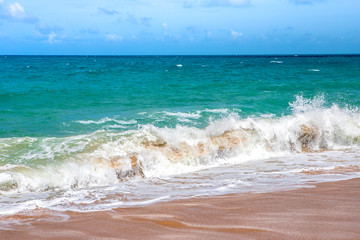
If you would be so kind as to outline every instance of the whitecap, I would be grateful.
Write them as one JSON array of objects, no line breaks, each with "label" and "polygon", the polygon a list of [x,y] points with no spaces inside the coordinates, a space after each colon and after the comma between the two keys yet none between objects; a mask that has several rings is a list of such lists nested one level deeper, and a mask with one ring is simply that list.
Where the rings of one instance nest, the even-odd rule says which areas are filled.
[{"label": "whitecap", "polygon": [[200,111],[203,112],[217,113],[221,113],[225,114],[229,112],[229,109],[224,108],[222,109],[207,109]]},{"label": "whitecap", "polygon": [[184,119],[185,118],[190,118],[197,119],[201,117],[202,116],[198,113],[193,113],[177,112],[170,112],[164,111],[163,113],[166,115],[170,116],[174,116],[179,117]]}]

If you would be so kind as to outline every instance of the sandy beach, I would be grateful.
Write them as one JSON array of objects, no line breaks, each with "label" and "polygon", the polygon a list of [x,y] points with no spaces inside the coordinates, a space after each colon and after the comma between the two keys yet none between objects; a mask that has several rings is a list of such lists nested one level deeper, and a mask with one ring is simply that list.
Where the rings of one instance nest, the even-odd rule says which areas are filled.
[{"label": "sandy beach", "polygon": [[20,215],[2,218],[0,234],[1,239],[328,239],[360,239],[360,179],[350,179],[352,180],[316,184],[315,187],[262,194],[237,194],[205,198],[198,198],[159,203],[142,207],[126,208],[121,208],[111,211],[84,213],[65,212],[68,218],[61,217],[65,213],[38,213],[33,216]]}]

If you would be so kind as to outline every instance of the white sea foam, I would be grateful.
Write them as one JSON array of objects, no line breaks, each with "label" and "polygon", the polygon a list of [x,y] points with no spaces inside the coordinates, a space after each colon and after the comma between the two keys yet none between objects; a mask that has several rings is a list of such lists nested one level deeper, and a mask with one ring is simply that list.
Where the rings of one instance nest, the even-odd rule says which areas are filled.
[{"label": "white sea foam", "polygon": [[190,118],[197,119],[201,117],[201,116],[198,112],[194,113],[190,113],[178,112],[170,112],[164,111],[163,113],[166,115],[170,116],[174,116],[182,118]]},{"label": "white sea foam", "polygon": [[[312,171],[316,169],[330,170],[337,166],[354,166],[359,165],[360,116],[358,109],[341,108],[334,104],[330,107],[325,107],[326,101],[322,95],[310,99],[298,96],[295,101],[289,104],[292,114],[285,116],[264,115],[260,117],[243,119],[237,114],[226,109],[210,110],[225,116],[212,121],[204,128],[200,128],[178,125],[172,128],[164,127],[160,128],[150,124],[139,126],[139,129],[119,132],[101,130],[91,134],[59,138],[22,138],[0,139],[0,145],[4,147],[5,154],[0,159],[5,163],[10,157],[14,164],[7,164],[0,167],[0,193],[3,197],[0,203],[3,207],[2,213],[14,212],[39,207],[58,209],[96,210],[113,206],[139,204],[166,196],[173,190],[170,200],[174,196],[205,195],[215,192],[221,193],[235,191],[258,191],[271,183],[274,187],[283,185],[283,180],[294,182],[293,186],[302,183],[297,175],[304,171]],[[146,179],[136,178],[132,179],[122,178],[122,174],[131,171],[131,161],[129,156],[135,153],[142,166]],[[163,112],[165,116],[196,120],[208,109],[193,113]],[[32,197],[34,193],[40,202],[29,202]],[[346,174],[335,175],[340,178],[351,176]],[[95,207],[93,202],[103,202]],[[334,151],[347,149],[351,152]],[[332,179],[332,175],[326,177],[321,179]],[[22,194],[22,198],[11,198]]]},{"label": "white sea foam", "polygon": [[122,125],[108,125],[107,128],[110,129],[127,129],[127,127]]},{"label": "white sea foam", "polygon": [[[170,175],[166,177],[161,177],[135,180],[102,187],[91,187],[72,189],[56,192],[24,193],[21,199],[17,197],[16,201],[5,195],[2,200],[7,204],[2,203],[1,214],[13,214],[20,211],[42,208],[54,210],[91,211],[96,211],[118,207],[142,205],[167,200],[200,196],[223,194],[237,192],[265,192],[283,189],[291,189],[302,186],[308,182],[315,182],[341,180],[359,176],[356,172],[343,173],[330,172],[336,168],[329,166],[329,161],[335,166],[340,166],[345,169],[350,168],[359,162],[359,150],[354,150],[350,152],[336,151],[313,154],[299,154],[248,162],[205,169],[179,175]],[[320,174],[307,174],[306,171],[317,171],[327,169],[330,173]]]},{"label": "white sea foam", "polygon": [[199,111],[198,111],[199,113],[203,112],[218,113],[222,113],[224,114],[229,113],[229,109],[228,109],[222,108],[224,109],[207,109]]}]

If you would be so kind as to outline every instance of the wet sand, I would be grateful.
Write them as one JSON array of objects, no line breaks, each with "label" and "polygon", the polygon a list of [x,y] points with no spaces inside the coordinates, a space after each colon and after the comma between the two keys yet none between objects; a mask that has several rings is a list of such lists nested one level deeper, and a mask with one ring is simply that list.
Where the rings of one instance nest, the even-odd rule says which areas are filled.
[{"label": "wet sand", "polygon": [[[297,239],[360,239],[360,178],[344,181],[318,184],[313,188],[304,188],[295,190],[261,194],[237,194],[206,198],[198,198],[159,203],[142,207],[126,208],[121,208],[111,211],[84,213],[65,212],[70,217],[66,220],[53,214],[43,213],[37,216],[27,216],[21,215],[0,219],[0,239],[158,239]],[[21,225],[6,226],[7,221],[22,221]],[[10,229],[4,230],[5,226]]]}]

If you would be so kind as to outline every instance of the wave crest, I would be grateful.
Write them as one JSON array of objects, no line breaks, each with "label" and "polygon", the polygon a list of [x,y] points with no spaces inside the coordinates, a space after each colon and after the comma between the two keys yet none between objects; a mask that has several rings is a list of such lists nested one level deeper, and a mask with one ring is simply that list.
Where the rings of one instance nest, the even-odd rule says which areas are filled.
[{"label": "wave crest", "polygon": [[295,102],[289,104],[292,111],[291,115],[279,117],[251,117],[243,119],[236,113],[229,111],[225,117],[211,121],[205,128],[177,125],[173,128],[155,126],[150,124],[142,125],[136,130],[130,130],[122,132],[112,131],[98,131],[92,134],[61,138],[23,138],[1,139],[0,144],[3,148],[0,158],[6,164],[0,167],[0,192],[23,191],[45,191],[49,189],[64,189],[106,185],[130,179],[138,176],[143,177],[157,177],[194,171],[205,168],[227,164],[234,164],[253,160],[304,152],[322,151],[358,147],[360,139],[360,115],[358,109],[339,108],[335,103],[331,107],[325,108],[325,100],[323,96],[307,99],[300,95]]}]

